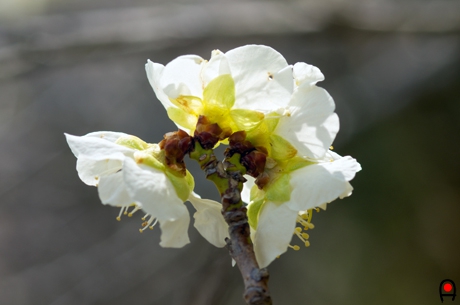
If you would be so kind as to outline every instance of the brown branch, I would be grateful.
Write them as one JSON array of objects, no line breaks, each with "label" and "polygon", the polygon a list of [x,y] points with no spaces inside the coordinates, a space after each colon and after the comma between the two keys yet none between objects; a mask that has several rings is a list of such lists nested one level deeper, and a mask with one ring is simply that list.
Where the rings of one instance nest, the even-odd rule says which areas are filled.
[{"label": "brown branch", "polygon": [[268,284],[269,274],[266,268],[260,269],[255,257],[253,246],[250,237],[250,230],[246,210],[242,203],[238,186],[241,183],[245,181],[240,171],[233,171],[229,173],[227,167],[228,179],[228,188],[222,196],[222,213],[229,226],[229,232],[230,238],[226,239],[228,249],[230,254],[235,261],[243,277],[245,287],[244,298],[247,304],[256,305],[266,305],[273,304],[268,289]]},{"label": "brown branch", "polygon": [[212,149],[204,149],[198,141],[196,141],[194,150],[190,153],[190,157],[198,162],[205,173],[207,179],[214,182],[220,193],[222,200],[222,213],[225,220],[229,226],[229,236],[231,237],[226,239],[227,247],[231,256],[235,261],[242,275],[244,281],[245,289],[243,296],[247,304],[252,305],[271,305],[272,303],[268,288],[268,281],[269,275],[267,269],[260,269],[256,260],[252,242],[250,238],[250,229],[246,212],[247,210],[244,206],[240,196],[243,184],[247,180],[242,176],[246,171],[245,167],[240,164],[240,156],[238,153],[226,158],[224,163],[218,161],[215,156]]}]

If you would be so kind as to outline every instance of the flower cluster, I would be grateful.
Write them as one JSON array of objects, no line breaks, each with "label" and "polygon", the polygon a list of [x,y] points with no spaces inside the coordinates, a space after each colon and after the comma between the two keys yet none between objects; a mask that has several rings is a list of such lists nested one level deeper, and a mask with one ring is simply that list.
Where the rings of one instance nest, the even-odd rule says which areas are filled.
[{"label": "flower cluster", "polygon": [[164,66],[149,60],[146,65],[148,79],[158,99],[164,106],[169,117],[180,130],[166,143],[148,144],[135,137],[113,132],[97,132],[81,137],[67,136],[68,142],[77,159],[77,169],[82,180],[89,185],[97,185],[102,203],[118,206],[129,215],[142,208],[147,214],[144,229],[158,220],[162,230],[162,246],[180,247],[188,242],[187,232],[189,217],[183,202],[189,200],[196,209],[195,226],[206,239],[216,246],[224,246],[228,228],[222,217],[219,203],[201,198],[193,192],[193,178],[186,169],[182,159],[196,141],[210,149],[220,144],[229,144],[229,151],[237,151],[241,156],[240,162],[246,169],[247,179],[241,196],[248,206],[247,212],[255,254],[260,267],[265,267],[290,247],[298,250],[298,245],[289,245],[294,234],[305,246],[309,245],[307,230],[313,228],[311,221],[313,210],[320,208],[325,209],[328,202],[351,195],[352,188],[349,182],[362,167],[350,156],[343,157],[331,151],[331,145],[339,129],[339,121],[334,102],[327,91],[315,85],[325,78],[318,68],[304,63],[289,65],[281,54],[267,46],[248,45],[225,52],[213,51],[209,61],[195,55],[180,56]]}]

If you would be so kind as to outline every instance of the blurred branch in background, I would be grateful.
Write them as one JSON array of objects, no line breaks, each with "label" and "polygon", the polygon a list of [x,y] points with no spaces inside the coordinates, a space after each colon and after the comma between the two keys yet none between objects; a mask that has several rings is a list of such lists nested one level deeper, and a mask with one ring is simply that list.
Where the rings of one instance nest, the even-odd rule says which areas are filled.
[{"label": "blurred branch in background", "polygon": [[376,1],[359,1],[336,2],[331,1],[279,2],[213,2],[205,4],[162,4],[151,6],[105,9],[47,14],[16,20],[6,33],[16,36],[20,41],[6,39],[2,37],[3,44],[0,59],[6,60],[13,52],[27,53],[37,51],[48,51],[72,47],[93,46],[108,44],[135,43],[144,42],[160,44],[170,40],[193,39],[216,36],[236,36],[270,34],[319,32],[333,25],[338,25],[370,31],[417,33],[458,33],[460,29],[460,3],[456,1],[404,1],[400,2]]}]

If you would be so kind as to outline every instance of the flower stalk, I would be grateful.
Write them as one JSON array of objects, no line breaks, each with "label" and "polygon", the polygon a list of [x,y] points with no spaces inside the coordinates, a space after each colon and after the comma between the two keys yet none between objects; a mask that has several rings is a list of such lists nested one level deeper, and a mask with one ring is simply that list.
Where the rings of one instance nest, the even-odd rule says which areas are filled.
[{"label": "flower stalk", "polygon": [[196,160],[206,175],[206,178],[215,184],[221,196],[222,208],[222,214],[229,227],[229,236],[231,237],[226,239],[226,246],[231,256],[236,263],[242,275],[244,281],[245,289],[243,296],[247,304],[254,305],[270,305],[272,302],[268,288],[268,282],[269,276],[267,268],[260,269],[256,259],[252,242],[250,236],[250,227],[248,223],[247,210],[241,199],[241,194],[243,183],[247,180],[242,176],[246,173],[246,169],[240,162],[240,154],[236,153],[231,156],[227,155],[224,162],[219,162],[215,156],[212,149],[204,149],[198,141],[195,141],[195,145],[194,149],[190,154],[190,158]]}]

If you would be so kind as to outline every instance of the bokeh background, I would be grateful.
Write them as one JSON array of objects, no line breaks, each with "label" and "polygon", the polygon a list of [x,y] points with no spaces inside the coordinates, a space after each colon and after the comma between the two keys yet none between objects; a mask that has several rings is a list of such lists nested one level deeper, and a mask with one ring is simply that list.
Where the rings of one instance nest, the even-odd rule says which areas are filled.
[{"label": "bokeh background", "polygon": [[[59,0],[0,0],[0,305],[70,305],[175,304],[212,305],[242,304],[243,285],[238,270],[232,267],[226,249],[216,249],[190,228],[191,243],[182,249],[159,248],[159,229],[139,235],[140,215],[115,221],[119,210],[100,204],[96,189],[82,184],[75,170],[75,159],[68,148],[63,133],[80,135],[99,130],[120,131],[136,135],[149,142],[158,142],[164,133],[175,129],[149,85],[143,68],[147,59],[165,64],[181,54],[197,54],[209,59],[212,49],[228,50],[249,43],[269,45],[281,52],[290,64],[301,61],[318,66],[327,78],[321,84],[335,99],[341,122],[341,130],[334,145],[338,154],[355,156],[364,168],[353,181],[355,192],[351,197],[334,202],[326,211],[314,215],[311,248],[288,252],[270,265],[270,286],[275,304],[439,304],[438,284],[447,277],[460,283],[460,2],[456,0],[397,0],[233,1]],[[197,193],[217,199],[217,193],[190,161],[197,183]]]}]

